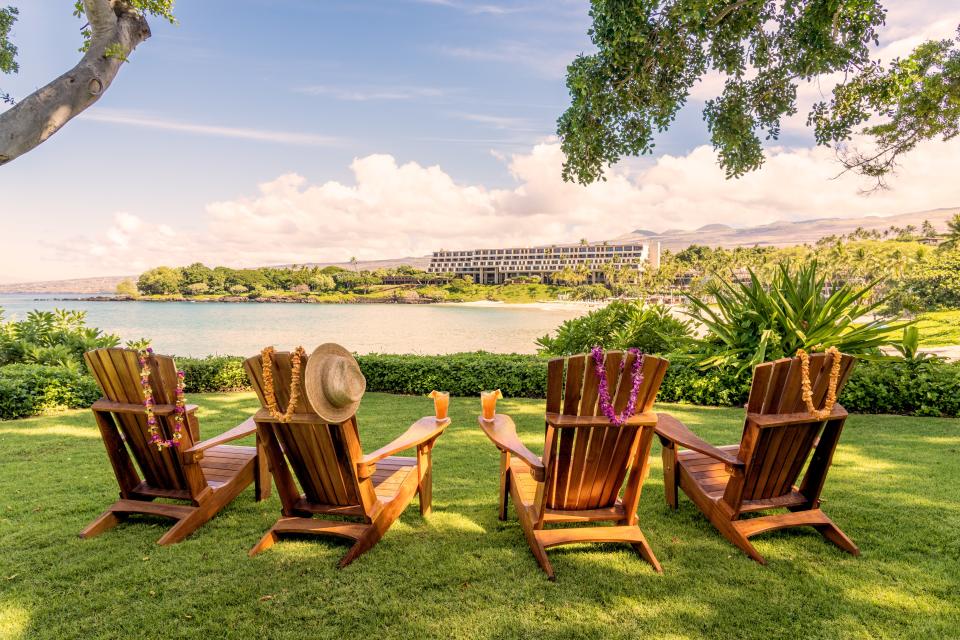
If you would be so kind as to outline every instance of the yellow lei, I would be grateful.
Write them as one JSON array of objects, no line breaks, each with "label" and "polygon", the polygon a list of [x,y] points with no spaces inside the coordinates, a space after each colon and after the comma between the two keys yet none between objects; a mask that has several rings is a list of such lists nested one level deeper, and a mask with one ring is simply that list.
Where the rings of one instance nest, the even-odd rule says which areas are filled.
[{"label": "yellow lei", "polygon": [[264,398],[266,403],[266,407],[272,417],[279,422],[288,423],[293,415],[299,401],[302,358],[306,355],[303,346],[298,346],[291,356],[291,382],[288,405],[285,412],[281,413],[277,406],[275,391],[273,383],[272,359],[275,349],[270,346],[263,349],[261,353]]},{"label": "yellow lei", "polygon": [[837,401],[837,393],[842,355],[836,347],[832,346],[826,350],[826,354],[831,355],[833,359],[828,385],[827,394],[823,409],[817,410],[813,402],[812,384],[810,379],[809,362],[809,356],[804,349],[798,349],[797,354],[801,361],[801,372],[802,398],[808,411],[818,420],[824,420],[831,415]]}]

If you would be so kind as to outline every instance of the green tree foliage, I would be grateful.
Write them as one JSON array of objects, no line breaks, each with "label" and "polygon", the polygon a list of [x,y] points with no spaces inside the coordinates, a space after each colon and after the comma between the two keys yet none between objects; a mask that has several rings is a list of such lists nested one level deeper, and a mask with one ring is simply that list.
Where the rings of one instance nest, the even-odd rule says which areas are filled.
[{"label": "green tree foliage", "polygon": [[140,292],[147,295],[153,295],[174,294],[178,293],[183,279],[182,270],[161,266],[147,271],[140,276],[137,283],[137,287]]},{"label": "green tree foliage", "polygon": [[849,79],[836,87],[831,101],[817,103],[808,120],[814,125],[818,144],[838,144],[850,139],[855,129],[880,115],[883,121],[866,127],[861,131],[874,139],[876,148],[868,152],[841,148],[841,158],[845,167],[876,178],[879,185],[895,166],[899,157],[912,149],[921,141],[939,138],[946,141],[960,134],[960,27],[956,40],[929,41],[920,45],[906,58],[895,60],[886,68],[878,62],[872,62],[861,68]]},{"label": "green tree foliage", "polygon": [[566,78],[572,104],[558,121],[558,131],[566,157],[562,177],[586,184],[601,178],[606,167],[625,157],[653,152],[655,135],[671,126],[694,84],[715,71],[726,79],[720,95],[707,101],[703,113],[720,165],[729,177],[738,177],[763,165],[763,139],[777,139],[783,118],[796,113],[797,84],[838,73],[846,74],[829,101],[816,105],[808,116],[819,144],[836,144],[848,139],[855,128],[874,118],[883,120],[863,130],[878,144],[881,156],[851,153],[847,165],[877,178],[892,169],[892,160],[921,140],[956,135],[960,114],[960,68],[957,43],[951,40],[923,43],[909,56],[885,68],[870,58],[870,48],[878,43],[878,30],[884,23],[885,11],[879,0],[651,0],[647,1],[592,0],[590,36],[598,52],[580,55],[569,65]]},{"label": "green tree foliage", "polygon": [[720,280],[714,281],[708,289],[714,303],[690,295],[691,316],[708,331],[690,347],[690,352],[703,367],[733,367],[742,372],[759,363],[783,357],[793,357],[800,348],[810,351],[834,346],[846,353],[875,356],[880,354],[879,347],[897,345],[897,332],[902,332],[904,324],[889,324],[881,319],[869,319],[885,301],[866,302],[869,292],[878,285],[874,282],[859,288],[846,283],[833,286],[814,260],[793,268],[786,264],[780,265],[768,286],[751,271],[748,283],[736,283]]},{"label": "green tree foliage", "polygon": [[893,284],[890,304],[891,310],[924,311],[931,310],[960,309],[960,248],[952,251],[932,252],[930,258],[916,264],[903,273],[902,277]]},{"label": "green tree foliage", "polygon": [[591,312],[584,316],[566,321],[558,328],[554,336],[546,335],[537,340],[538,350],[542,355],[559,356],[587,352],[596,345],[607,349],[624,349],[635,347],[646,353],[665,354],[672,352],[687,341],[692,334],[691,322],[673,317],[668,308],[661,305],[647,305],[631,301],[613,301],[609,305]]},{"label": "green tree foliage", "polygon": [[[0,73],[10,74],[15,73],[19,70],[19,66],[16,60],[18,49],[10,40],[10,34],[13,26],[18,16],[18,11],[16,7],[9,6],[7,7],[0,7]],[[14,100],[9,94],[0,90],[0,103],[13,104]]]},{"label": "green tree foliage", "polygon": [[83,370],[83,353],[91,349],[116,346],[120,344],[119,336],[104,333],[99,329],[86,326],[86,312],[61,309],[51,311],[30,311],[24,320],[4,322],[0,316],[0,366],[15,363],[28,363],[69,368],[73,370]]},{"label": "green tree foliage", "polygon": [[948,223],[946,238],[938,247],[938,251],[947,251],[956,249],[960,249],[960,213],[954,215]]},{"label": "green tree foliage", "polygon": [[136,285],[131,279],[125,279],[116,285],[116,295],[136,297],[139,293]]}]

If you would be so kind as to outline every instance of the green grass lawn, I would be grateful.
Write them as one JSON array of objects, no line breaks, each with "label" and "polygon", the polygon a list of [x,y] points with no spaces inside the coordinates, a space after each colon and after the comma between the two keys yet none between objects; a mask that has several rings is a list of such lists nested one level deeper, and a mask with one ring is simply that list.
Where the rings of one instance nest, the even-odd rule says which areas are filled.
[{"label": "green grass lawn", "polygon": [[[854,416],[849,421],[824,492],[823,509],[861,546],[862,557],[847,556],[810,529],[775,532],[754,539],[769,566],[756,565],[723,539],[685,497],[676,513],[663,503],[659,445],[654,444],[653,468],[640,503],[640,522],[665,571],[659,576],[627,546],[583,545],[550,551],[559,580],[549,583],[530,554],[516,517],[502,524],[496,516],[498,454],[474,424],[478,400],[456,398],[451,405],[453,424],[435,448],[434,513],[422,519],[414,501],[378,546],[342,571],[334,567],[348,545],[331,539],[285,540],[252,560],[245,553],[280,515],[276,492],[266,503],[254,503],[252,487],[185,542],[165,549],[154,545],[169,522],[135,519],[86,542],[75,534],[117,497],[117,488],[90,412],[78,411],[0,424],[0,638],[196,637],[437,638],[957,638],[960,626],[960,420]],[[433,407],[428,399],[368,393],[359,414],[365,452],[386,443]],[[201,431],[206,438],[235,425],[256,406],[252,393],[192,396],[201,407]],[[664,406],[716,445],[739,439],[740,410]],[[507,399],[501,409],[514,415],[526,445],[542,451],[542,403]]]},{"label": "green grass lawn", "polygon": [[919,328],[923,345],[928,347],[933,346],[960,345],[960,310],[950,310],[924,313],[919,316],[917,326]]}]

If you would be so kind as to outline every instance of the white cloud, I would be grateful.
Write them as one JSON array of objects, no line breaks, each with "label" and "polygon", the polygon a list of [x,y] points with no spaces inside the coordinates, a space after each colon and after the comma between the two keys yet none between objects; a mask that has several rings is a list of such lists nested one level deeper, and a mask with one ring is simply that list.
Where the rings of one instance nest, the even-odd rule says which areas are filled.
[{"label": "white cloud", "polygon": [[80,118],[91,121],[171,131],[199,135],[240,139],[283,144],[310,146],[335,146],[342,142],[336,138],[301,132],[231,127],[186,122],[161,118],[152,115],[129,111],[104,108],[95,108],[81,114]]},{"label": "white cloud", "polygon": [[[594,240],[610,239],[636,228],[693,228],[719,221],[734,225],[756,225],[775,221],[909,212],[960,205],[954,177],[960,172],[960,139],[947,143],[925,143],[909,156],[891,189],[866,198],[858,193],[865,183],[851,173],[835,179],[839,167],[829,149],[771,149],[765,168],[738,180],[726,181],[711,149],[704,145],[683,156],[663,156],[632,171],[616,167],[604,182],[587,187],[561,182],[562,153],[556,141],[546,141],[525,152],[503,158],[516,182],[511,188],[491,189],[478,184],[459,184],[440,167],[398,162],[390,155],[376,154],[353,160],[351,183],[332,181],[314,184],[298,174],[287,174],[259,185],[255,193],[208,204],[205,218],[170,242],[171,229],[118,213],[114,225],[97,238],[86,238],[86,251],[73,257],[86,272],[94,265],[103,273],[125,273],[161,264],[185,264],[196,261],[241,266],[318,261],[388,258],[428,254],[431,250],[572,242],[582,237]],[[60,253],[77,250],[61,245]],[[146,241],[164,235],[164,242]],[[71,246],[84,245],[73,238]]]}]

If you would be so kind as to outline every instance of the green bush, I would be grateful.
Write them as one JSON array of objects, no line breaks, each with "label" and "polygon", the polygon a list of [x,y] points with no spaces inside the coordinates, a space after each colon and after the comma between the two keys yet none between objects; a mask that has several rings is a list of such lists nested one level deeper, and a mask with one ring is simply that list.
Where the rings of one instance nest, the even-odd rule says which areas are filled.
[{"label": "green bush", "polygon": [[184,371],[184,392],[189,393],[198,393],[221,392],[245,390],[251,387],[243,366],[244,358],[236,356],[208,356],[203,358],[190,358],[180,357],[176,358],[176,364],[179,369]]},{"label": "green bush", "polygon": [[645,305],[639,302],[627,301],[613,301],[609,305],[591,312],[584,316],[565,321],[557,330],[555,336],[545,335],[537,340],[541,354],[555,356],[583,353],[598,345],[606,349],[623,349],[635,347],[646,353],[666,354],[687,341],[692,334],[690,323],[672,316],[669,309],[662,305]]},{"label": "green bush", "polygon": [[924,416],[937,416],[960,417],[960,362],[948,362],[925,360],[906,360],[890,362],[859,362],[841,396],[840,401],[848,411],[859,413],[885,413]]},{"label": "green bush", "polygon": [[886,301],[868,302],[869,294],[880,282],[860,287],[845,283],[834,286],[827,281],[827,270],[819,269],[816,260],[792,268],[788,262],[780,264],[770,283],[765,283],[751,270],[749,283],[740,283],[717,279],[707,288],[714,301],[688,295],[694,318],[707,329],[707,335],[691,346],[691,352],[703,367],[736,366],[743,371],[765,361],[794,356],[798,349],[812,350],[835,346],[844,353],[875,356],[880,354],[880,347],[897,344],[896,333],[902,331],[904,324],[888,325],[884,319],[870,318]]},{"label": "green bush", "polygon": [[100,397],[101,393],[93,379],[84,373],[63,367],[34,364],[13,364],[0,367],[0,419],[13,419],[39,414],[49,410],[87,407]]},{"label": "green bush", "polygon": [[478,395],[480,391],[498,388],[507,396],[520,397],[546,397],[546,359],[541,357],[515,354],[505,355],[482,352],[434,356],[375,354],[364,355],[357,358],[367,382],[367,390],[409,394],[425,394],[434,389],[447,391],[456,396],[467,396]]}]

